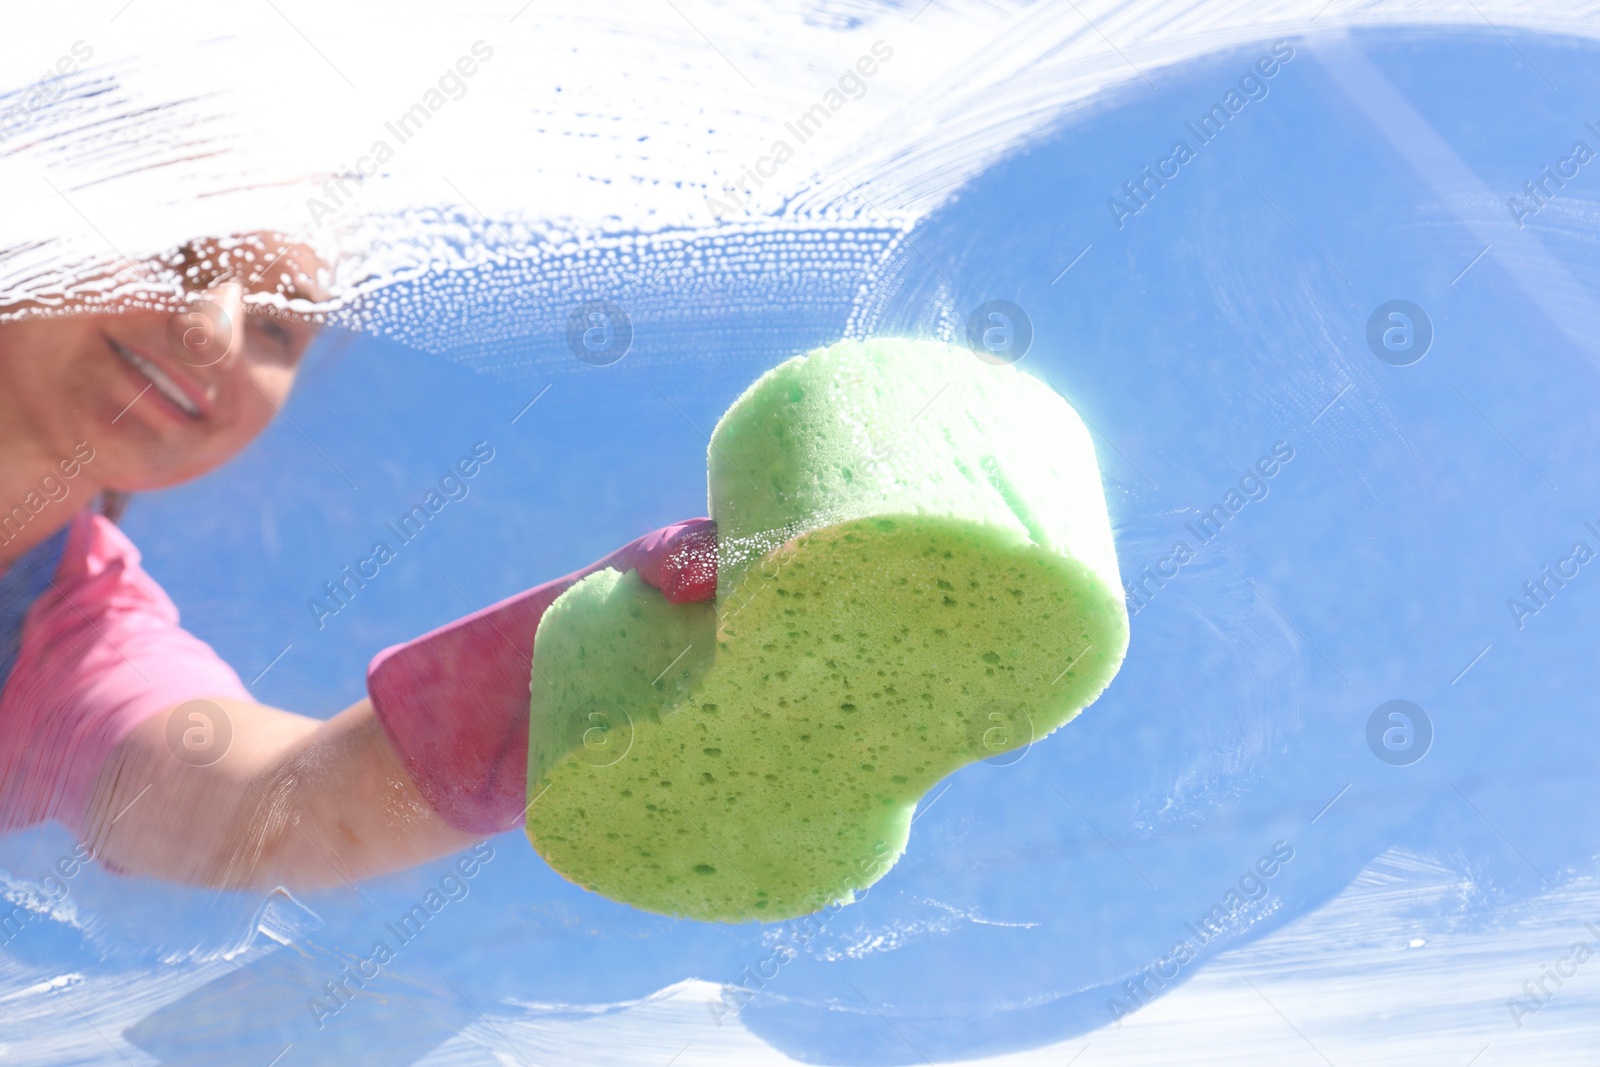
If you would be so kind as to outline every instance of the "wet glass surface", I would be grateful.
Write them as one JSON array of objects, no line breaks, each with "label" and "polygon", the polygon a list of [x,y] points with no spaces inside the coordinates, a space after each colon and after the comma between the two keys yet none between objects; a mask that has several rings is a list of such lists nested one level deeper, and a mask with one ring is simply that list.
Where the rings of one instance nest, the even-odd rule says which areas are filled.
[{"label": "wet glass surface", "polygon": [[[571,569],[639,533],[704,510],[706,432],[747,383],[780,360],[843,336],[932,336],[961,342],[996,300],[1032,332],[1020,367],[1065,395],[1090,424],[1099,456],[1132,620],[1124,668],[1104,696],[1064,729],[1017,755],[953,774],[923,800],[904,859],[860,901],[816,922],[727,927],[649,915],[585,892],[548,869],[519,832],[494,837],[418,933],[392,925],[450,874],[456,861],[300,896],[212,892],[117,876],[90,864],[47,889],[42,879],[75,842],[59,826],[0,837],[7,899],[27,913],[0,956],[1,1037],[23,1063],[803,1062],[900,1065],[1037,1051],[1041,1062],[1357,1062],[1378,1049],[1417,1061],[1488,1063],[1568,1047],[1598,997],[1573,943],[1599,943],[1591,713],[1599,603],[1586,564],[1600,548],[1594,164],[1579,164],[1576,142],[1599,149],[1595,47],[1489,27],[1284,36],[1230,46],[1135,79],[1045,122],[903,232],[857,201],[918,162],[893,159],[839,201],[846,219],[791,218],[717,232],[594,237],[582,250],[395,281],[336,312],[283,417],[238,459],[193,485],[137,497],[122,524],[190,628],[213,645],[266,704],[328,715],[358,699],[373,651]],[[444,513],[331,617],[307,607],[478,441],[496,457]],[[597,300],[632,333],[615,362],[571,345],[570,316]],[[307,1004],[384,942],[394,958],[337,1012]],[[451,239],[467,247],[494,224],[463,224]]]}]

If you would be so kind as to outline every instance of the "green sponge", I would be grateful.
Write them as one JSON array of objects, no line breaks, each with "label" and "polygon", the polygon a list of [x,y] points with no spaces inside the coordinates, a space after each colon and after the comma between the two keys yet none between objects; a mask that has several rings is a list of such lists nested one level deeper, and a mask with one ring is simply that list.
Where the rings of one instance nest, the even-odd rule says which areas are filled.
[{"label": "green sponge", "polygon": [[710,514],[718,522],[719,588],[716,604],[670,605],[634,573],[597,572],[569,590],[548,609],[537,633],[529,756],[528,837],[555,870],[584,887],[653,912],[723,921],[788,919],[851,897],[883,875],[903,851],[916,803],[936,782],[963,765],[1027,745],[1066,722],[1101,693],[1122,662],[1129,634],[1107,512],[1090,436],[1071,406],[1035,378],[936,342],[885,339],[842,343],[785,362],[755,381],[719,421],[708,452]]}]

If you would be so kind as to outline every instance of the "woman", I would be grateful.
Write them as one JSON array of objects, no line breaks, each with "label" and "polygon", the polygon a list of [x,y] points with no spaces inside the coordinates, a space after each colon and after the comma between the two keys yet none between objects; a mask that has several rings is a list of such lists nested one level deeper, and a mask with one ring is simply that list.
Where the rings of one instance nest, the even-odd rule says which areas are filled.
[{"label": "woman", "polygon": [[258,704],[209,647],[180,628],[176,608],[139,565],[139,553],[111,520],[123,494],[173,486],[214,469],[242,450],[282,408],[317,326],[281,310],[271,295],[314,302],[321,297],[314,254],[272,234],[192,244],[155,268],[177,272],[190,299],[186,306],[44,314],[40,308],[12,305],[0,327],[0,829],[56,818],[80,835],[97,858],[115,870],[220,887],[324,887],[398,869],[450,852],[523,819],[532,641],[541,613],[568,585],[597,568],[635,569],[673,603],[709,599],[715,591],[715,531],[708,519],[680,523],[635,541],[583,572],[537,587],[377,656],[368,671],[368,697],[325,721]]}]

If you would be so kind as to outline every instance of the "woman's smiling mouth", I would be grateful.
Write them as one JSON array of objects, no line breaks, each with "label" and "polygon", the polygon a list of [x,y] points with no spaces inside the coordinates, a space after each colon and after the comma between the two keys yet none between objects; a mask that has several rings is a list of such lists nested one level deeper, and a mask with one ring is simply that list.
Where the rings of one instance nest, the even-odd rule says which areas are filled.
[{"label": "woman's smiling mouth", "polygon": [[126,347],[107,335],[103,335],[112,352],[153,386],[157,392],[190,419],[197,421],[204,419],[204,413],[198,403],[166,372],[151,360]]}]

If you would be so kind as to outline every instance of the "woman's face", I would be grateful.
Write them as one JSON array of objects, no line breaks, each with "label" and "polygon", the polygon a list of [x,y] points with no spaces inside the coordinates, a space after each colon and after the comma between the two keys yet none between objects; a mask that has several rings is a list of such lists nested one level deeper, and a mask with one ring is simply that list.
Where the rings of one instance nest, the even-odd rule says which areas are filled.
[{"label": "woman's face", "polygon": [[214,244],[192,245],[164,268],[182,271],[191,296],[185,310],[147,309],[29,318],[0,324],[0,391],[9,394],[0,404],[35,444],[52,456],[70,456],[80,441],[93,447],[95,481],[107,488],[132,492],[165,487],[197,477],[235,456],[269,423],[286,400],[301,359],[318,327],[302,318],[246,306],[246,293],[279,292],[290,298],[316,299],[312,256],[305,248],[265,240],[252,251],[241,251],[237,240],[224,250]]}]

